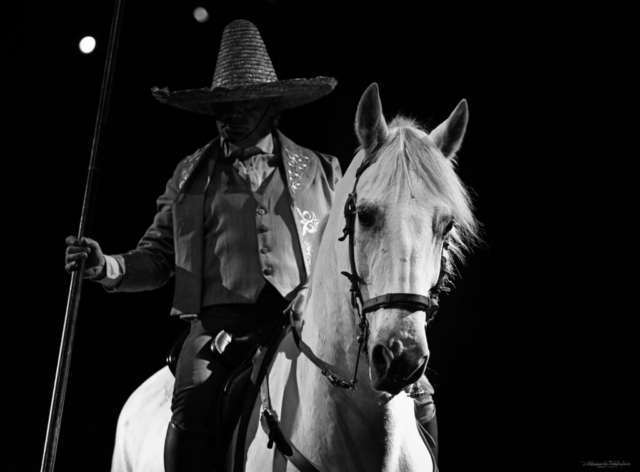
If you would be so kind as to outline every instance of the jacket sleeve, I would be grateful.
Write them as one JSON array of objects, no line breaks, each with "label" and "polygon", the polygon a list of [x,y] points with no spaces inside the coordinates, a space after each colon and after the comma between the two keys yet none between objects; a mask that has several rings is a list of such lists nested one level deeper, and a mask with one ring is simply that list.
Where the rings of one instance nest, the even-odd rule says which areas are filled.
[{"label": "jacket sleeve", "polygon": [[123,277],[118,287],[112,291],[121,292],[130,292],[152,290],[163,285],[175,274],[175,254],[172,207],[173,202],[178,192],[177,178],[178,169],[168,182],[164,193],[157,199],[157,211],[153,223],[139,242],[137,248],[124,254],[116,256],[123,270]]}]

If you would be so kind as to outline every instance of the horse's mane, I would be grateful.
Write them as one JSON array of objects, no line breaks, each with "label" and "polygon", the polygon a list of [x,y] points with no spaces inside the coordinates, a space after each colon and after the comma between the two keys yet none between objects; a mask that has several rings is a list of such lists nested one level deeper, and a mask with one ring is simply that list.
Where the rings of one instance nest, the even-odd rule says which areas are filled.
[{"label": "horse's mane", "polygon": [[[408,186],[412,192],[409,171],[413,171],[418,177],[426,182],[434,197],[440,201],[442,209],[451,213],[454,219],[454,224],[450,233],[449,252],[462,262],[464,261],[464,253],[479,239],[478,230],[478,223],[473,214],[473,207],[468,191],[455,172],[456,156],[444,157],[429,135],[415,120],[402,116],[396,116],[389,125],[389,135],[373,157],[377,162],[375,175],[372,176],[374,185],[383,185],[400,191]],[[447,254],[445,271],[452,276],[455,270],[452,258]]]}]

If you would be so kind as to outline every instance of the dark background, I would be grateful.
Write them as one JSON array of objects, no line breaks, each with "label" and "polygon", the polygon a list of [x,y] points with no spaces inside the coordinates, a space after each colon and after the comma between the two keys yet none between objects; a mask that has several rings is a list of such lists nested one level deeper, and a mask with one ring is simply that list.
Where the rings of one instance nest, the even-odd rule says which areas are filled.
[{"label": "dark background", "polygon": [[[446,471],[584,470],[586,461],[626,461],[636,466],[631,434],[633,348],[631,318],[635,313],[623,301],[634,246],[627,215],[620,209],[628,198],[623,181],[634,150],[629,137],[621,131],[629,107],[623,97],[628,57],[623,20],[630,14],[611,5],[586,6],[583,2],[490,4],[435,1],[385,3],[334,1],[210,1],[128,0],[108,124],[105,132],[99,193],[89,234],[110,254],[131,250],[153,219],[156,200],[178,161],[215,136],[214,120],[161,105],[150,95],[150,86],[169,86],[171,90],[210,86],[223,27],[234,18],[254,20],[262,34],[280,79],[333,75],[340,83],[332,94],[312,104],[283,114],[281,129],[300,144],[338,156],[345,170],[357,145],[352,125],[358,100],[369,83],[378,82],[387,118],[403,112],[432,127],[444,120],[463,97],[469,101],[470,124],[459,158],[459,175],[472,190],[485,241],[469,256],[452,293],[444,298],[429,335],[441,441],[440,469]],[[4,406],[2,470],[37,470],[40,463],[69,281],[63,269],[64,238],[77,231],[111,21],[113,3],[70,1],[14,5],[3,16],[3,76],[4,154],[5,210],[4,299]],[[57,471],[108,471],[118,413],[132,390],[163,365],[166,352],[184,324],[169,317],[173,284],[151,293],[108,295],[96,284],[85,283],[57,460]],[[98,39],[94,54],[83,55],[77,42],[88,34]],[[191,15],[196,5],[207,8],[210,20],[200,25]]]}]

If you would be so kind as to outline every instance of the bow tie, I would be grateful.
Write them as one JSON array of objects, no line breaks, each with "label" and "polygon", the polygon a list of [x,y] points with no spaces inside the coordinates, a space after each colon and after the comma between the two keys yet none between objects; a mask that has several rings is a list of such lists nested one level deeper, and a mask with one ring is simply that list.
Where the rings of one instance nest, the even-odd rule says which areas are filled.
[{"label": "bow tie", "polygon": [[237,159],[241,161],[244,161],[253,156],[259,154],[265,154],[265,152],[256,146],[251,146],[246,148],[237,148],[230,153],[229,158],[233,160]]}]

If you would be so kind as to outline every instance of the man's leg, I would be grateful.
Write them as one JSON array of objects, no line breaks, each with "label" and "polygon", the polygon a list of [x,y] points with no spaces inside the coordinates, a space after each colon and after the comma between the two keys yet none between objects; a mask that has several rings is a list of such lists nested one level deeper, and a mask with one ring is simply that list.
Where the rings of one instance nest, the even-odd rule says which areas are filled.
[{"label": "man's leg", "polygon": [[[254,305],[221,305],[205,308],[197,320],[192,322],[190,332],[184,343],[176,368],[176,379],[172,403],[172,417],[165,444],[165,472],[211,472],[219,459],[216,455],[215,447],[219,442],[216,419],[218,401],[227,377],[232,370],[239,366],[257,343],[283,320],[283,312],[289,302],[280,296],[276,289],[267,284]],[[212,351],[212,342],[221,330],[229,331],[233,339],[222,356]]]},{"label": "man's leg", "polygon": [[211,352],[211,341],[214,335],[204,327],[201,320],[194,320],[190,332],[183,346],[176,370],[176,379],[172,404],[172,418],[167,431],[164,454],[165,472],[213,472],[216,460],[217,431],[215,429],[215,411],[219,395],[229,371],[227,367]]},{"label": "man's leg", "polygon": [[168,428],[165,442],[164,453],[164,462],[165,472],[215,472],[214,465],[216,459],[214,447],[215,441],[214,435],[182,429],[170,421]]}]

